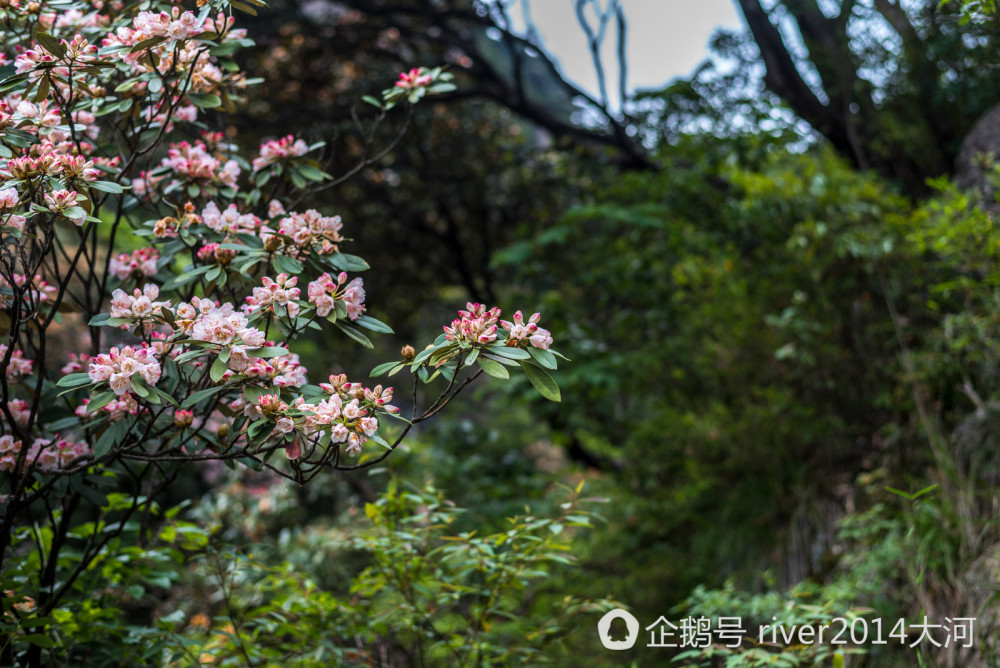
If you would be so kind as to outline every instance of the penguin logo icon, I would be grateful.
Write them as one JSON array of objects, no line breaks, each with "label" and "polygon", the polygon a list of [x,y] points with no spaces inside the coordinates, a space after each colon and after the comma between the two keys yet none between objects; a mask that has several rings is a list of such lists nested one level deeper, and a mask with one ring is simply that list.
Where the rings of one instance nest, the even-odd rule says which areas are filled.
[{"label": "penguin logo icon", "polygon": [[[635,644],[639,635],[639,622],[634,616],[624,609],[614,609],[605,614],[599,621],[597,626],[599,638],[603,646],[607,649],[617,651],[631,649]],[[619,622],[613,629],[613,622]],[[620,628],[624,621],[625,629]],[[625,639],[615,639],[623,636]]]}]

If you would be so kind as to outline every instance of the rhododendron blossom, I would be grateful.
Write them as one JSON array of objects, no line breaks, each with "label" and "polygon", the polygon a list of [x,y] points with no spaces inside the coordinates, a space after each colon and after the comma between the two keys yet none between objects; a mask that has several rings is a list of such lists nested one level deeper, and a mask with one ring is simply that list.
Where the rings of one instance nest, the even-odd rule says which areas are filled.
[{"label": "rhododendron blossom", "polygon": [[303,213],[291,213],[288,217],[280,219],[278,232],[291,238],[293,242],[304,250],[311,250],[321,255],[328,255],[339,251],[338,244],[344,241],[340,234],[342,223],[340,216],[323,216],[318,211],[310,209]]},{"label": "rhododendron blossom", "polygon": [[364,302],[365,296],[362,278],[355,278],[342,289],[341,288],[347,280],[347,272],[340,272],[335,283],[327,272],[308,285],[307,292],[309,303],[316,307],[318,316],[326,318],[335,307],[336,301],[343,301],[350,319],[355,321],[365,310]]},{"label": "rhododendron blossom", "polygon": [[404,89],[410,89],[427,86],[432,82],[433,78],[424,68],[414,68],[406,72],[401,73],[395,85],[396,87]]},{"label": "rhododendron blossom", "polygon": [[111,317],[128,319],[143,318],[149,318],[162,308],[170,308],[170,300],[158,301],[159,289],[155,284],[147,284],[140,290],[136,288],[131,295],[120,289],[114,290],[112,294],[111,307]]},{"label": "rhododendron blossom", "polygon": [[473,343],[486,344],[496,340],[497,336],[497,322],[502,310],[494,307],[487,311],[484,305],[471,302],[467,304],[467,310],[460,310],[458,313],[460,317],[452,322],[450,326],[443,326],[447,341],[456,341],[463,340]]},{"label": "rhododendron blossom", "polygon": [[112,347],[108,353],[96,356],[90,363],[89,376],[93,382],[107,382],[112,390],[117,395],[125,395],[131,390],[132,377],[137,374],[147,385],[154,386],[161,376],[161,367],[155,356],[154,351],[148,348],[134,348],[130,346],[120,348]]},{"label": "rhododendron blossom", "polygon": [[515,345],[523,341],[528,341],[532,346],[542,349],[547,349],[553,341],[549,331],[538,327],[538,323],[541,317],[539,313],[533,314],[529,319],[528,323],[524,323],[521,311],[517,311],[513,317],[513,322],[505,321],[500,321],[501,327],[509,332],[508,345]]},{"label": "rhododendron blossom", "polygon": [[294,317],[299,313],[300,307],[295,301],[300,296],[300,289],[295,287],[298,279],[281,272],[274,280],[266,276],[261,279],[263,286],[253,288],[253,294],[247,297],[243,309],[248,315],[262,309],[273,313],[275,304],[283,306],[290,317]]},{"label": "rhododendron blossom", "polygon": [[[32,373],[33,363],[30,359],[25,359],[22,350],[16,349],[10,353],[11,356],[6,371],[6,376],[8,380],[15,382]],[[4,360],[8,354],[9,349],[7,344],[0,344],[0,361]]]},{"label": "rhododendron blossom", "polygon": [[266,141],[260,147],[260,155],[253,160],[252,166],[255,171],[259,171],[266,166],[290,157],[296,157],[304,155],[308,150],[307,144],[301,139],[295,139],[291,134],[280,139]]},{"label": "rhododendron blossom", "polygon": [[120,280],[124,280],[130,277],[153,277],[157,271],[157,262],[159,258],[159,252],[153,248],[141,248],[129,253],[122,253],[112,258],[109,267],[110,271]]},{"label": "rhododendron blossom", "polygon": [[[48,439],[36,439],[28,449],[27,453],[23,453],[23,465],[36,467],[43,470],[54,470],[65,467],[77,459],[90,453],[90,448],[86,443],[60,439],[55,441]],[[10,435],[2,435],[0,439],[0,471],[12,472],[16,471],[18,459],[22,454],[22,441],[16,440]]]}]

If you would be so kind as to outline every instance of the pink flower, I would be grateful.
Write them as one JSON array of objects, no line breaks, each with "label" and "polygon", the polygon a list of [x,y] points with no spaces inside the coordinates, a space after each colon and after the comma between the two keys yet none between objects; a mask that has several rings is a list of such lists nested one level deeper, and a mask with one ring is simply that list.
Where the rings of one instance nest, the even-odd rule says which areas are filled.
[{"label": "pink flower", "polygon": [[126,346],[120,349],[113,346],[107,354],[100,354],[90,362],[89,378],[95,382],[108,382],[112,390],[119,396],[127,394],[131,386],[132,376],[137,374],[150,386],[155,385],[161,374],[161,368],[153,350],[147,347],[137,348]]},{"label": "pink flower", "polygon": [[124,280],[130,277],[151,277],[156,274],[159,253],[156,249],[149,247],[137,249],[131,253],[122,253],[112,258],[109,267],[110,271],[120,280]]},{"label": "pink flower", "polygon": [[513,317],[513,322],[501,321],[499,325],[509,332],[508,345],[516,345],[526,340],[533,346],[542,349],[548,349],[553,341],[549,331],[541,328],[537,324],[540,319],[540,313],[535,313],[530,317],[528,323],[524,323],[521,311],[517,311]]},{"label": "pink flower", "polygon": [[480,344],[486,344],[496,340],[497,336],[497,321],[501,313],[501,309],[494,307],[487,311],[485,306],[481,304],[467,303],[467,310],[457,311],[460,317],[452,322],[450,326],[443,327],[447,341],[456,341],[463,340]]},{"label": "pink flower", "polygon": [[262,287],[255,287],[251,296],[246,297],[246,304],[242,309],[249,315],[261,309],[274,313],[274,303],[285,307],[289,316],[294,317],[299,313],[299,305],[294,301],[300,296],[300,289],[296,287],[298,278],[290,277],[285,273],[281,273],[273,280],[266,276],[262,278]]},{"label": "pink flower", "polygon": [[412,89],[422,87],[429,85],[432,81],[431,75],[427,73],[426,68],[414,68],[406,72],[401,73],[395,84],[396,87],[404,89]]},{"label": "pink flower", "polygon": [[289,157],[296,157],[304,155],[308,150],[306,143],[301,139],[295,140],[291,134],[278,140],[269,140],[261,145],[259,157],[253,160],[253,170],[258,171],[269,165]]},{"label": "pink flower", "polygon": [[336,282],[326,272],[307,286],[308,301],[317,308],[317,316],[326,317],[333,311],[337,300],[344,301],[350,320],[356,320],[365,310],[364,301],[366,297],[362,278],[355,278],[341,291],[340,287],[348,280],[346,272],[340,272]]}]

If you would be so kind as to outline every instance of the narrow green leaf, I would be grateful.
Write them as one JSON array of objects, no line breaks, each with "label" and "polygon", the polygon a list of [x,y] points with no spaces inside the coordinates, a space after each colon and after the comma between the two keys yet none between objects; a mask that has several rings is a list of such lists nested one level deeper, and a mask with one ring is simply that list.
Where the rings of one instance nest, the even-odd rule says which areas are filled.
[{"label": "narrow green leaf", "polygon": [[360,315],[353,323],[364,328],[381,333],[388,334],[392,334],[395,332],[388,325],[372,317],[364,315]]},{"label": "narrow green leaf", "polygon": [[73,373],[59,379],[56,384],[59,387],[76,387],[88,384],[92,382],[88,373]]},{"label": "narrow green leaf", "polygon": [[547,372],[540,368],[530,363],[522,363],[522,367],[530,382],[541,395],[545,398],[555,402],[561,402],[561,393],[557,384]]},{"label": "narrow green leaf", "polygon": [[249,357],[264,358],[270,358],[283,356],[289,353],[288,349],[283,347],[266,347],[252,350],[247,350],[246,353]]},{"label": "narrow green leaf", "polygon": [[397,366],[402,364],[398,361],[393,361],[378,365],[370,372],[370,377],[376,377],[383,374]]},{"label": "narrow green leaf", "polygon": [[359,331],[353,328],[339,322],[335,323],[337,327],[351,338],[367,348],[374,349],[372,342],[363,334]]},{"label": "narrow green leaf", "polygon": [[226,388],[225,384],[196,392],[183,401],[182,408],[189,408],[208,398]]},{"label": "narrow green leaf", "polygon": [[517,360],[526,360],[531,358],[531,355],[523,349],[503,346],[492,346],[487,349],[496,355]]},{"label": "narrow green leaf", "polygon": [[106,192],[114,194],[119,194],[124,192],[124,188],[119,184],[107,181],[97,181],[89,183],[89,187],[95,190]]}]

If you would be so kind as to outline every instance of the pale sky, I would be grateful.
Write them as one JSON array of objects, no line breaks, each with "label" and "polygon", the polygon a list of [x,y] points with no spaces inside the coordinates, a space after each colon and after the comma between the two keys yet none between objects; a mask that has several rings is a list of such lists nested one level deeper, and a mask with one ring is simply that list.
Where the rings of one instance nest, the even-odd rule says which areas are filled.
[{"label": "pale sky", "polygon": [[[628,81],[630,89],[662,86],[675,77],[687,75],[708,56],[707,45],[711,34],[719,27],[738,29],[742,27],[741,18],[733,0],[622,0],[627,19]],[[557,58],[568,78],[596,96],[597,82],[585,35],[577,23],[572,0],[530,0],[530,12],[547,50]],[[605,65],[610,98],[617,107],[617,65],[613,56],[616,40],[612,22],[605,40]],[[518,10],[521,3],[516,1],[511,9]],[[520,11],[514,11],[514,18],[519,21]],[[602,6],[606,6],[608,0],[599,0]],[[591,15],[592,23],[596,27],[596,17]]]}]

